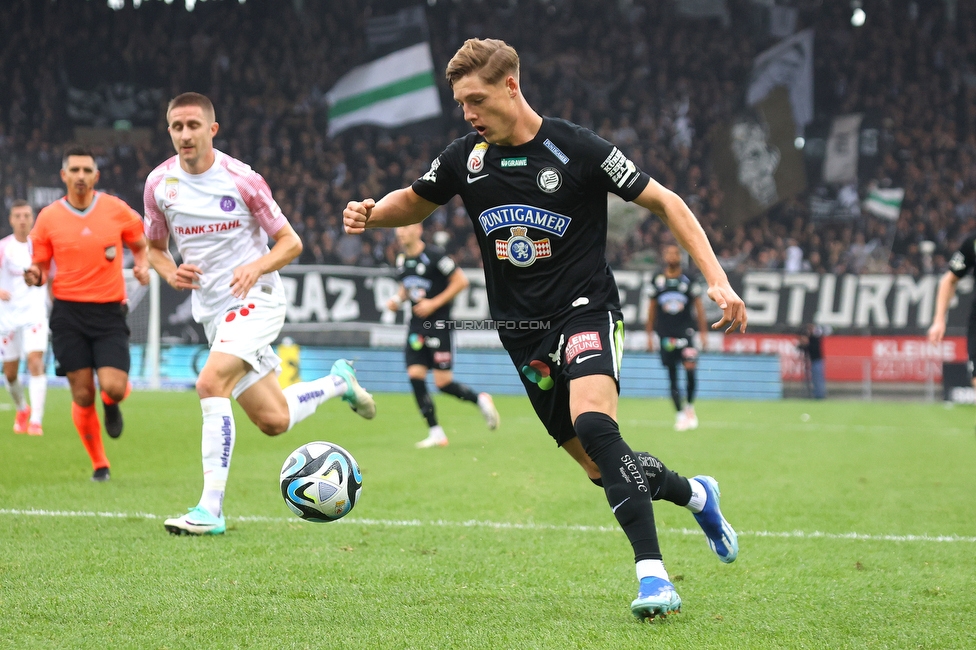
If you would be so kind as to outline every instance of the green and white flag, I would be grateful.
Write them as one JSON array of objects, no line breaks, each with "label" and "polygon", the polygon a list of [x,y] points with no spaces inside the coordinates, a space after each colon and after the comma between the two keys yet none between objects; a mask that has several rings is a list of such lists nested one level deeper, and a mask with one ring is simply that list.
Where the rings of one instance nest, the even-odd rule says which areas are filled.
[{"label": "green and white flag", "polygon": [[900,214],[901,206],[905,193],[904,188],[892,188],[890,189],[874,189],[870,191],[868,197],[863,201],[863,209],[877,216],[891,220],[897,220]]},{"label": "green and white flag", "polygon": [[332,136],[352,126],[366,124],[395,127],[441,115],[441,105],[435,81],[434,68],[429,43],[423,42],[393,52],[354,69],[342,77],[326,95],[329,106],[329,121],[328,134]]}]

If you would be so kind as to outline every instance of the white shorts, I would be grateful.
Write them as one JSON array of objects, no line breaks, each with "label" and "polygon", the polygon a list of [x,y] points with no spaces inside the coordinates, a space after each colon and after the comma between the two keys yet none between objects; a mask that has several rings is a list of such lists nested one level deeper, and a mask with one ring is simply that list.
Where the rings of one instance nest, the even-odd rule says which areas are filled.
[{"label": "white shorts", "polygon": [[23,356],[32,352],[46,352],[49,341],[49,328],[46,320],[42,322],[23,326],[4,332],[0,336],[0,357],[4,363],[20,360]]},{"label": "white shorts", "polygon": [[277,339],[284,323],[287,305],[281,300],[253,290],[246,299],[222,312],[204,327],[211,350],[238,357],[250,365],[251,369],[232,390],[232,396],[236,399],[245,391],[271,372],[280,372],[280,360],[270,345]]}]

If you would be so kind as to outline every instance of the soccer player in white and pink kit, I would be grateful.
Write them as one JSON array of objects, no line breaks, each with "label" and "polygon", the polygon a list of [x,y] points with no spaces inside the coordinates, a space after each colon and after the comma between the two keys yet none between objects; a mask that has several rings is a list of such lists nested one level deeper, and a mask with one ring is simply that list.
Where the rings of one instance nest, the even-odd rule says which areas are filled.
[{"label": "soccer player in white and pink kit", "polygon": [[[213,148],[213,138],[219,130],[211,100],[197,93],[184,93],[170,101],[167,111],[168,127],[177,155],[157,167],[147,178],[144,197],[150,264],[173,288],[192,291],[192,317],[204,326],[211,352],[195,383],[203,414],[202,443],[204,486],[200,502],[185,515],[164,521],[165,529],[174,534],[223,534],[225,527],[222,505],[235,437],[235,427],[230,398],[234,397],[256,426],[267,435],[280,435],[313,413],[320,404],[333,397],[341,397],[363,418],[375,417],[375,402],[359,384],[349,361],[339,359],[328,376],[281,389],[275,372],[281,362],[271,347],[285,321],[286,299],[278,270],[300,255],[302,242],[278,207],[265,180],[247,165]],[[178,266],[168,249],[171,235],[183,260]],[[269,250],[268,237],[276,241]]]},{"label": "soccer player in white and pink kit", "polygon": [[[4,379],[15,404],[16,412],[13,431],[20,434],[43,435],[42,424],[47,388],[43,356],[48,346],[49,336],[46,289],[26,285],[23,272],[32,265],[32,248],[28,237],[34,222],[33,210],[25,200],[14,201],[8,218],[14,233],[0,240],[0,355],[2,359]],[[23,387],[19,380],[19,367],[24,354],[27,358],[30,404],[26,401]]]}]

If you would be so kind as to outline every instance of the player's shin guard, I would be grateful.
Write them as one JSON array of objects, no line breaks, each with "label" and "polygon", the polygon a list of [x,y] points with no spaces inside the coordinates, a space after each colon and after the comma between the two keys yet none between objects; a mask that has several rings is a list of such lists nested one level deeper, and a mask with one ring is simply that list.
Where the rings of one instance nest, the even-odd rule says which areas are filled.
[{"label": "player's shin guard", "polygon": [[676,409],[679,413],[682,409],[680,390],[678,382],[678,375],[677,366],[669,365],[667,367],[668,371],[671,396]]},{"label": "player's shin guard", "polygon": [[661,461],[647,452],[635,452],[649,484],[651,497],[654,500],[665,500],[681,506],[686,506],[692,497],[692,491],[688,479],[665,467]]},{"label": "player's shin guard", "polygon": [[320,405],[329,399],[343,395],[347,390],[346,382],[340,377],[330,374],[316,380],[294,384],[283,389],[283,393],[289,408],[289,431],[294,425],[312,415]]},{"label": "player's shin guard", "polygon": [[72,420],[91,460],[93,469],[106,468],[110,466],[104,450],[101,434],[101,425],[94,404],[84,407],[72,402]]},{"label": "player's shin guard", "polygon": [[38,376],[31,376],[28,386],[31,405],[31,414],[30,421],[37,424],[41,424],[43,417],[46,402],[47,382],[46,376],[42,375]]},{"label": "player's shin guard", "polygon": [[697,383],[697,377],[696,368],[689,369],[686,369],[687,383],[687,404],[693,404],[695,398]]},{"label": "player's shin guard", "polygon": [[236,429],[230,399],[221,397],[210,397],[200,399],[203,415],[202,438],[202,457],[204,484],[200,505],[217,518],[221,515],[223,498],[236,436]]},{"label": "player's shin guard", "polygon": [[621,436],[616,422],[606,414],[595,412],[585,412],[576,419],[575,429],[585,451],[600,469],[607,499],[618,522],[632,544],[636,561],[651,559],[658,560],[662,558],[656,533],[648,483],[637,457]]},{"label": "player's shin guard", "polygon": [[415,379],[411,378],[410,381],[416,401],[422,415],[425,419],[429,427],[435,427],[438,423],[433,402],[430,396],[424,379]]},{"label": "player's shin guard", "polygon": [[476,403],[478,402],[478,394],[473,391],[470,387],[454,381],[440,388],[439,390],[465,401]]}]

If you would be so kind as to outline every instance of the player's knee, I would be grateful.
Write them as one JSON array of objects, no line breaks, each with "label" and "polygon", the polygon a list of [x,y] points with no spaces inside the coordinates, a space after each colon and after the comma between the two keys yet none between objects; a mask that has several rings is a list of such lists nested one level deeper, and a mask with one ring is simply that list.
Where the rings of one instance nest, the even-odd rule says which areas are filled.
[{"label": "player's knee", "polygon": [[271,436],[277,436],[287,431],[290,424],[290,420],[288,414],[274,413],[263,413],[254,420],[255,425],[266,435]]},{"label": "player's knee", "polygon": [[205,373],[201,373],[196,382],[196,390],[198,395],[201,399],[212,397],[228,397],[229,393],[224,385],[224,382],[220,381],[218,377]]},{"label": "player's knee", "polygon": [[612,445],[621,438],[617,424],[610,416],[600,412],[591,411],[582,413],[577,417],[574,427],[583,449],[591,459],[597,459],[603,450]]},{"label": "player's knee", "polygon": [[72,401],[79,406],[86,408],[94,403],[95,392],[93,387],[84,386],[82,387],[71,387]]},{"label": "player's knee", "polygon": [[16,369],[9,371],[5,369],[4,372],[4,376],[8,383],[12,383],[17,380],[18,374]]}]

